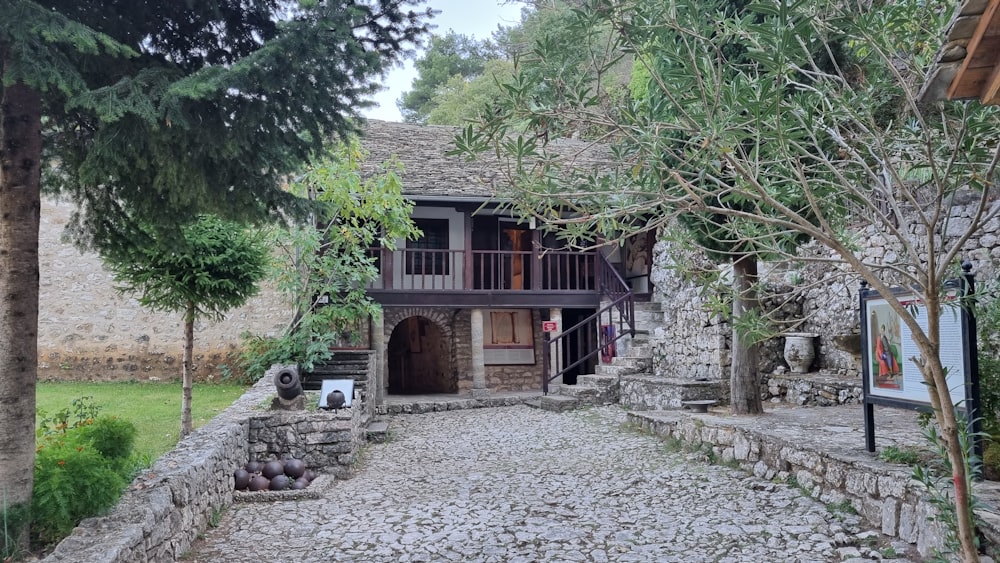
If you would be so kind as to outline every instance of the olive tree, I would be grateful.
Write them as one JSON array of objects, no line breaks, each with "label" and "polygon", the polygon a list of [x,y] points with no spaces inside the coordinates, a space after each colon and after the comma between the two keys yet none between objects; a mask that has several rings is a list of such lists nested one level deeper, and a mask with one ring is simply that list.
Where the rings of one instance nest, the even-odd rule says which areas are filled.
[{"label": "olive tree", "polygon": [[[651,94],[623,100],[602,89],[599,81],[578,80],[576,87],[562,86],[562,97],[548,104],[529,97],[531,73],[519,73],[507,87],[508,97],[456,139],[456,151],[470,155],[497,154],[510,164],[511,196],[523,212],[553,221],[553,209],[574,209],[575,216],[557,223],[579,236],[634,232],[636,216],[652,217],[645,229],[697,218],[711,220],[713,227],[702,232],[711,247],[751,243],[756,252],[795,261],[816,260],[838,264],[880,292],[910,331],[918,352],[913,359],[925,381],[949,464],[956,520],[956,544],[964,561],[978,561],[971,503],[971,478],[960,425],[940,354],[940,325],[947,280],[955,274],[967,242],[997,214],[1000,115],[996,108],[958,102],[922,104],[916,95],[952,12],[933,2],[851,3],[746,1],[737,12],[726,12],[700,0],[588,0],[576,13],[577,34],[615,30],[615,43],[597,69],[608,68],[623,56],[632,57]],[[560,169],[544,139],[554,125],[613,144],[616,163],[604,171],[579,176]],[[870,225],[899,250],[879,259],[863,259],[861,233]],[[891,292],[895,284],[913,288],[926,311],[926,325]],[[813,257],[797,253],[789,238],[807,237],[829,250],[826,256]],[[953,222],[955,206],[971,201],[966,219]],[[537,57],[560,56],[539,48]]]}]

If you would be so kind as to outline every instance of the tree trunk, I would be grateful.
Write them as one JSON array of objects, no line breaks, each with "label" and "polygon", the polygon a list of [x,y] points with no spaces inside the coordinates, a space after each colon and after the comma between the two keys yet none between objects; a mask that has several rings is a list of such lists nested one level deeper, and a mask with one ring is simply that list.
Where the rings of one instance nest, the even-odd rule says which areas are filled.
[{"label": "tree trunk", "polygon": [[193,369],[193,342],[194,338],[193,329],[195,317],[194,303],[189,301],[185,314],[182,386],[181,423],[181,438],[193,432],[191,405],[192,407]]},{"label": "tree trunk", "polygon": [[929,394],[940,429],[940,438],[945,448],[952,470],[952,480],[956,521],[956,538],[959,542],[960,560],[964,563],[976,563],[980,561],[976,544],[976,533],[972,507],[973,500],[969,475],[966,471],[967,456],[972,453],[964,450],[960,436],[965,429],[961,428],[962,421],[956,417],[956,412],[953,406],[955,401],[947,384],[947,374],[940,360],[941,335],[940,329],[941,302],[937,291],[928,291],[924,297],[927,314],[927,348],[919,350],[924,361],[920,364],[923,378],[928,385]]},{"label": "tree trunk", "polygon": [[0,239],[0,367],[0,473],[3,477],[3,485],[0,489],[0,501],[12,506],[29,503],[32,495],[35,446],[35,394],[37,375],[37,346],[39,271],[38,257],[40,201],[41,116],[41,93],[20,83],[0,88]]},{"label": "tree trunk", "polygon": [[731,413],[736,414],[762,414],[763,410],[759,382],[759,345],[735,328],[736,320],[747,312],[756,310],[758,306],[756,293],[757,271],[756,256],[747,254],[733,257],[733,287],[734,291],[733,308],[734,327],[732,334],[730,389],[731,393]]}]

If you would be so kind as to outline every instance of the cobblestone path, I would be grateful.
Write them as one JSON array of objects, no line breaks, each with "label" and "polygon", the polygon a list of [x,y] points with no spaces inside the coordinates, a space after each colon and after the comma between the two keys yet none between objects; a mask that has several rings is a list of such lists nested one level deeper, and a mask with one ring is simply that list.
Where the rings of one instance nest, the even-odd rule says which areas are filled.
[{"label": "cobblestone path", "polygon": [[293,561],[298,562],[343,561],[383,562],[416,561],[530,562],[534,561],[709,562],[826,562],[861,555],[852,545],[876,535],[859,528],[858,517],[825,507],[789,485],[761,480],[735,469],[707,464],[689,452],[672,450],[656,438],[622,428],[623,412],[614,406],[558,414],[522,406],[398,416],[392,420],[390,442],[369,446],[355,478],[334,482],[319,500],[234,504],[183,560],[197,562]]}]

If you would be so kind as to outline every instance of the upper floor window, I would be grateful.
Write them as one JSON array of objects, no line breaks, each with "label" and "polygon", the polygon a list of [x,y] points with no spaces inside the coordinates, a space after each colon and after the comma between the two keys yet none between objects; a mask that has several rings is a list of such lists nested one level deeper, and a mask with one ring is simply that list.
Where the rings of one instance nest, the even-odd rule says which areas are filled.
[{"label": "upper floor window", "polygon": [[420,239],[413,241],[407,241],[406,246],[409,252],[406,252],[405,271],[407,275],[450,275],[449,244],[449,221],[444,219],[413,218],[414,224],[424,233]]}]

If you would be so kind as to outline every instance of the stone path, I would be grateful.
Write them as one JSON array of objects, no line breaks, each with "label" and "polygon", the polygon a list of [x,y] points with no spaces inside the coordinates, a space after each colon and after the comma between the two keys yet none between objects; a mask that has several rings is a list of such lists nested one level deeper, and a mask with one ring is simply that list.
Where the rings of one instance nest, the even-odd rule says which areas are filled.
[{"label": "stone path", "polygon": [[612,406],[565,413],[547,412],[522,406],[397,416],[392,419],[390,442],[370,446],[355,478],[332,483],[319,500],[235,504],[182,561],[229,563],[252,561],[362,561],[366,562],[429,561],[522,562],[542,561],[699,562],[823,562],[878,555],[877,534],[860,529],[858,517],[817,503],[789,485],[761,480],[735,469],[704,463],[704,454],[676,451],[652,437],[621,428],[625,412]]}]

